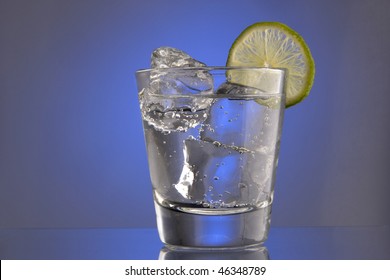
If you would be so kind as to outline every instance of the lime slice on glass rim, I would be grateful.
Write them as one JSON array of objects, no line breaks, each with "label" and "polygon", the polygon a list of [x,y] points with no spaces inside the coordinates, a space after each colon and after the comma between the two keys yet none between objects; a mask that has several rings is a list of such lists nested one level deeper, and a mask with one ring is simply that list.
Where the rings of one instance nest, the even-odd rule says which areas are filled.
[{"label": "lime slice on glass rim", "polygon": [[[315,69],[314,62],[309,49],[301,36],[289,27],[284,24],[276,22],[260,22],[247,27],[237,38],[230,49],[226,65],[229,66],[283,68],[287,70],[285,82],[286,102],[286,108],[298,103],[304,99],[309,93],[314,80]],[[246,77],[244,80],[241,74],[231,74],[230,82],[241,84],[247,86],[256,87],[256,80]],[[259,100],[258,102],[265,105],[263,101]]]}]

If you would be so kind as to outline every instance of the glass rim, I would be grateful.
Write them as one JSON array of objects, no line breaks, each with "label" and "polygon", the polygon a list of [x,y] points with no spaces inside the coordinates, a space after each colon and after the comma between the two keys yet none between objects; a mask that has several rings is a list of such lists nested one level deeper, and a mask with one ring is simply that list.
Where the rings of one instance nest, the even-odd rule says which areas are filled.
[{"label": "glass rim", "polygon": [[205,71],[220,70],[218,71],[239,70],[274,70],[282,72],[286,72],[286,68],[269,67],[261,66],[263,67],[249,66],[205,66],[201,67],[178,67],[156,68],[149,68],[139,69],[134,73],[139,74],[146,73],[154,71],[163,71],[167,72],[182,71],[201,71],[201,70]]}]

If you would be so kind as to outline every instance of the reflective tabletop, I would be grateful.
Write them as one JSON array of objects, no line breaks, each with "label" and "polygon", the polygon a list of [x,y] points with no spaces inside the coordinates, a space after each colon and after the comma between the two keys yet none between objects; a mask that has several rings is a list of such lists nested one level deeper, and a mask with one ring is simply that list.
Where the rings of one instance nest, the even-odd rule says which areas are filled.
[{"label": "reflective tabletop", "polygon": [[390,226],[370,226],[366,227],[271,227],[269,238],[263,246],[254,247],[244,250],[186,250],[166,247],[159,239],[156,228],[115,228],[61,229],[0,229],[0,259],[4,260],[11,259],[57,259],[61,260],[74,259],[79,260],[86,259],[97,260],[102,259],[115,260],[198,259],[233,259],[316,260],[340,260],[347,259],[354,260],[358,259],[367,260],[390,259]]}]

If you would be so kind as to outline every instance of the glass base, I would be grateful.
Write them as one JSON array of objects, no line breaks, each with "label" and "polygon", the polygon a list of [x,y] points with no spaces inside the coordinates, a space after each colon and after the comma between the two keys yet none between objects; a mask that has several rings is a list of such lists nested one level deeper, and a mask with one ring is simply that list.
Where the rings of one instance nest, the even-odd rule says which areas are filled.
[{"label": "glass base", "polygon": [[193,248],[179,247],[168,245],[161,249],[159,256],[159,260],[270,260],[268,249],[262,245],[258,245],[242,248],[233,249],[225,250],[205,248]]},{"label": "glass base", "polygon": [[174,246],[223,249],[245,247],[262,244],[267,239],[270,223],[271,205],[264,208],[255,209],[247,212],[243,212],[235,214],[211,215],[204,215],[188,213],[164,207],[155,202],[158,229],[161,240],[166,244]]}]

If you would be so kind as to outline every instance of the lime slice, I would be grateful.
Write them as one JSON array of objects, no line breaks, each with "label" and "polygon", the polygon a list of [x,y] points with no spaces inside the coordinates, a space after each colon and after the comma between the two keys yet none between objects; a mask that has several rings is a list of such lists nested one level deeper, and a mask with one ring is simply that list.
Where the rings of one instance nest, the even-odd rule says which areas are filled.
[{"label": "lime slice", "polygon": [[[296,104],[303,100],[309,93],[314,80],[315,69],[314,62],[309,49],[300,35],[289,27],[281,23],[275,22],[260,22],[247,27],[237,38],[230,49],[227,61],[227,66],[261,67],[280,68],[287,69],[287,76],[285,81],[286,101],[286,107]],[[256,81],[246,78],[244,83],[238,75],[231,77],[231,81],[248,86],[256,87]]]}]

